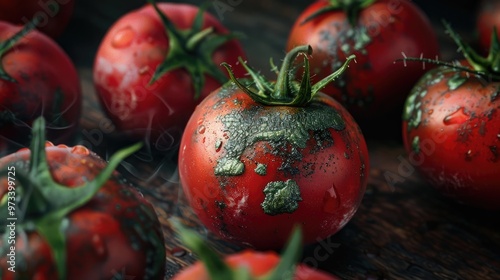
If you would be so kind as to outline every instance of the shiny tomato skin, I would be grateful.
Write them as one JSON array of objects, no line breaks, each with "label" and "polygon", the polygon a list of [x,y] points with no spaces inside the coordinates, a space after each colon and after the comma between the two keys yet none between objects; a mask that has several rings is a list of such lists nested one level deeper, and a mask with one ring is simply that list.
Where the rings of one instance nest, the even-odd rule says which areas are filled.
[{"label": "shiny tomato skin", "polygon": [[478,40],[480,51],[487,55],[490,47],[493,29],[495,26],[497,30],[497,34],[500,38],[500,1],[481,1],[477,17],[476,24],[477,31],[478,35]]},{"label": "shiny tomato skin", "polygon": [[[169,50],[169,39],[165,33],[165,29],[158,15],[151,5],[147,5],[140,9],[129,13],[120,18],[108,31],[101,43],[95,59],[94,70],[94,81],[97,92],[105,110],[115,125],[118,131],[126,133],[129,137],[140,140],[150,137],[152,143],[159,145],[170,145],[178,141],[186,123],[197,104],[212,91],[218,88],[221,84],[211,76],[205,74],[205,84],[199,98],[195,98],[192,78],[185,69],[177,69],[167,72],[153,84],[149,83],[156,69],[165,58]],[[183,30],[191,28],[198,8],[189,4],[157,3],[158,6],[178,29]],[[239,57],[245,57],[242,47],[237,40],[231,40],[219,47],[212,56],[214,62],[217,66],[224,62],[236,65]],[[203,28],[212,26],[217,34],[227,34],[228,30],[212,15],[205,13]],[[242,67],[235,67],[236,75],[242,75],[243,71]]]},{"label": "shiny tomato skin", "polygon": [[[358,208],[366,187],[367,172],[369,168],[367,147],[361,132],[351,116],[338,102],[320,92],[307,107],[264,106],[255,102],[245,93],[230,83],[212,93],[197,108],[189,121],[181,141],[179,157],[179,171],[181,184],[192,207],[203,224],[218,235],[231,242],[260,249],[279,248],[283,246],[295,224],[302,224],[305,244],[310,244],[334,234],[348,222]],[[266,187],[270,190],[280,186],[292,192],[297,185],[301,200],[292,195],[284,196],[285,201],[292,196],[294,201],[285,202],[285,207],[292,205],[298,207],[286,211],[264,212],[265,199],[272,203],[272,196],[263,192]],[[332,128],[312,130],[308,118],[313,118],[316,124],[333,120],[333,113],[338,114],[345,124],[345,128],[337,130]],[[238,173],[234,166],[242,168],[244,172]],[[293,143],[304,141],[302,146]]]},{"label": "shiny tomato skin", "polygon": [[[224,260],[231,268],[245,267],[249,271],[251,276],[256,277],[264,276],[277,266],[281,258],[273,251],[265,252],[260,252],[247,249],[241,252],[226,256]],[[295,272],[295,277],[292,279],[303,280],[335,280],[339,278],[316,269],[311,268],[303,264],[299,264]],[[210,278],[203,263],[199,261],[183,270],[174,277],[173,280],[188,280],[192,279],[201,280],[210,280]]]},{"label": "shiny tomato skin", "polygon": [[[112,176],[88,203],[68,214],[69,223],[65,231],[66,237],[66,263],[68,279],[82,280],[95,279],[112,279],[126,275],[133,276],[137,279],[164,279],[164,263],[165,253],[161,228],[153,206],[135,189],[126,183],[116,171]],[[58,279],[57,271],[49,244],[41,236],[38,232],[26,230],[25,234],[18,233],[16,237],[16,273],[8,271],[7,256],[0,258],[0,274],[4,280],[25,279],[51,280]],[[106,162],[83,146],[68,147],[64,145],[54,146],[47,141],[46,151],[51,173],[55,181],[70,188],[82,185],[95,177],[105,167]],[[30,150],[25,148],[0,159],[0,170],[13,165],[17,173],[29,164]],[[5,177],[0,179],[0,197],[5,197],[9,180]]]},{"label": "shiny tomato skin", "polygon": [[34,18],[41,20],[37,26],[40,31],[53,38],[55,38],[62,34],[69,23],[73,14],[75,4],[75,0],[49,0],[45,1],[35,0],[18,0],[14,1],[8,0],[0,0],[0,20],[22,25],[26,24]]},{"label": "shiny tomato skin", "polygon": [[[351,63],[349,67],[337,81],[329,84],[322,91],[335,98],[344,105],[355,118],[362,128],[369,127],[376,120],[395,111],[399,114],[409,90],[425,71],[420,63],[406,64],[393,62],[404,57],[402,53],[409,57],[417,57],[421,55],[434,58],[439,52],[439,45],[433,28],[427,17],[415,4],[405,0],[379,0],[360,11],[358,25],[354,28],[348,23],[346,13],[341,10],[332,11],[317,17],[305,23],[301,24],[309,15],[329,5],[329,1],[321,0],[314,2],[301,13],[290,31],[287,46],[288,51],[299,44],[310,44],[315,51],[310,60],[313,82],[318,81],[335,70],[353,52],[356,56],[356,63]],[[365,39],[357,39],[351,34],[362,34],[364,29]],[[358,48],[355,43],[360,43]]]},{"label": "shiny tomato skin", "polygon": [[418,82],[407,100],[403,125],[403,135],[405,147],[410,156],[410,160],[430,184],[446,196],[459,202],[487,209],[499,209],[500,190],[498,186],[500,179],[500,164],[498,147],[500,147],[500,82],[487,82],[483,79],[463,73],[438,68],[428,73]]},{"label": "shiny tomato skin", "polygon": [[[82,95],[79,77],[75,66],[67,55],[52,39],[34,29],[2,56],[2,64],[6,73],[12,77],[16,82],[0,79],[0,155],[5,155],[29,144],[29,138],[32,122],[42,114],[47,121],[47,139],[56,143],[71,143],[79,129],[79,121],[82,103]],[[23,27],[0,21],[0,40],[5,41],[11,37]]]}]

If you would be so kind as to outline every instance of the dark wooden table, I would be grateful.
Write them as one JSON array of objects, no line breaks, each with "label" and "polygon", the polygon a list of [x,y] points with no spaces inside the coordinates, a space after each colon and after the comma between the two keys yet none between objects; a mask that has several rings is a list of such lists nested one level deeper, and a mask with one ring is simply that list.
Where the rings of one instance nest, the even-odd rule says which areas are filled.
[{"label": "dark wooden table", "polygon": [[[354,218],[337,234],[320,243],[307,246],[302,260],[312,266],[329,271],[345,279],[500,279],[500,225],[498,213],[485,212],[456,204],[442,197],[421,179],[415,170],[408,166],[398,133],[386,137],[368,138],[372,166],[368,187],[363,202]],[[59,41],[78,66],[85,96],[81,141],[106,158],[110,152],[123,144],[110,128],[108,119],[101,113],[92,84],[91,69],[95,52],[100,40],[111,23],[124,13],[142,5],[143,1],[109,1],[78,1],[74,18],[69,28]],[[169,219],[178,218],[204,235],[220,253],[230,253],[241,249],[218,239],[204,230],[187,205],[179,184],[176,172],[175,154],[154,156],[145,152],[124,163],[119,169],[130,179],[141,187],[158,211],[164,230],[167,252],[166,266],[168,279],[185,266],[195,261],[196,257],[183,247],[170,227]],[[242,0],[229,11],[218,15],[212,6],[210,11],[218,16],[228,28],[246,33],[247,37],[242,41],[252,65],[265,73],[269,69],[268,62],[271,56],[277,61],[283,57],[288,30],[300,11],[312,1],[302,0],[291,3],[286,1]],[[444,61],[457,58],[456,47],[444,32],[440,20],[447,19],[471,43],[474,39],[474,21],[476,5],[473,1],[422,1],[416,1],[431,18],[441,41]],[[392,184],[385,178],[393,173],[404,179],[396,184]],[[183,1],[195,4],[201,1]]]}]

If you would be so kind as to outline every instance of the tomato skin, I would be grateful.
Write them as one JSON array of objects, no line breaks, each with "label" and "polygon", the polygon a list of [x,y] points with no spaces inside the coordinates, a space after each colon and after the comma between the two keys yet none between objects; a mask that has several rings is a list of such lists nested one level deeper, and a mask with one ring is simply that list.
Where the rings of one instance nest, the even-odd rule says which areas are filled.
[{"label": "tomato skin", "polygon": [[[274,251],[264,252],[260,252],[247,249],[241,252],[230,255],[225,257],[225,261],[231,268],[244,267],[250,271],[250,275],[254,277],[263,276],[273,270],[278,265],[280,258]],[[321,271],[309,267],[303,264],[299,264],[296,270],[294,279],[301,280],[335,280],[339,278]],[[190,279],[205,280],[211,280],[202,262],[196,262],[196,263],[185,269],[176,275],[173,279],[176,280]]]},{"label": "tomato skin", "polygon": [[0,0],[0,20],[23,25],[29,22],[35,17],[39,19],[38,29],[50,37],[55,38],[62,34],[69,22],[73,13],[75,4],[74,0],[50,0],[46,1],[32,0],[19,0],[15,1],[7,0]]},{"label": "tomato skin", "polygon": [[[446,196],[450,197],[459,202],[487,209],[499,209],[500,188],[498,188],[500,164],[498,150],[500,143],[500,97],[498,93],[500,89],[500,82],[488,82],[474,76],[439,68],[429,72],[418,82],[407,100],[403,129],[404,144],[412,162],[430,184]],[[463,84],[455,83],[462,78]]]},{"label": "tomato skin", "polygon": [[500,1],[481,1],[478,13],[476,22],[476,26],[478,34],[478,40],[480,51],[486,54],[488,53],[490,47],[493,28],[495,26],[497,30],[497,34],[500,38]]},{"label": "tomato skin", "polygon": [[[414,64],[394,63],[395,60],[403,58],[402,52],[409,57],[417,57],[421,55],[433,58],[439,54],[439,47],[436,35],[430,22],[426,16],[415,4],[405,0],[380,0],[361,10],[359,15],[357,27],[353,27],[348,23],[346,13],[341,10],[328,12],[305,23],[301,24],[309,15],[329,5],[329,1],[320,0],[313,3],[302,12],[291,29],[287,45],[288,50],[300,44],[310,44],[315,51],[310,60],[313,83],[333,72],[351,53],[355,54],[357,63],[352,63],[337,81],[326,86],[322,91],[340,101],[355,118],[362,128],[369,126],[377,119],[392,112],[400,110],[409,91],[414,84],[425,72],[421,64]],[[353,38],[353,34],[362,34],[364,29],[367,40]],[[356,42],[360,44],[360,48],[356,48]]]},{"label": "tomato skin", "polygon": [[[118,131],[125,133],[134,139],[145,139],[150,132],[151,142],[158,145],[178,144],[183,128],[197,104],[212,91],[218,88],[221,84],[211,76],[205,74],[205,84],[199,98],[195,98],[192,78],[185,69],[175,69],[166,73],[158,80],[150,85],[149,83],[156,69],[165,58],[169,50],[169,39],[165,33],[165,29],[159,17],[150,4],[140,9],[125,15],[112,26],[102,41],[96,56],[94,68],[94,78],[95,86],[104,109],[112,120]],[[188,4],[158,3],[160,9],[178,29],[182,30],[191,28],[198,8]],[[224,61],[235,65],[240,57],[245,58],[243,50],[238,41],[232,40],[219,47],[212,56],[214,62],[217,66]],[[212,15],[205,13],[204,18],[203,29],[212,26],[217,34],[227,34],[228,30]],[[236,75],[241,75],[244,70],[240,67],[235,67]]]},{"label": "tomato skin", "polygon": [[[162,241],[163,237],[159,221],[151,204],[135,189],[125,183],[116,171],[95,196],[88,203],[68,214],[69,223],[66,232],[66,262],[68,279],[112,279],[123,273],[134,276],[138,279],[164,279],[164,262],[165,254],[163,243],[154,243],[155,238]],[[16,238],[16,273],[8,271],[7,256],[0,258],[0,272],[4,280],[25,279],[35,279],[42,280],[57,279],[57,270],[48,243],[35,231],[26,231],[25,235],[18,232]],[[68,147],[63,145],[55,146],[47,144],[46,151],[51,173],[55,181],[70,188],[82,185],[95,177],[105,167],[106,162],[82,146]],[[15,165],[17,172],[27,166],[30,156],[29,149],[24,149],[0,159],[0,169]],[[0,198],[7,194],[7,177],[0,179]],[[159,267],[154,268],[155,264],[159,259]],[[147,239],[143,238],[147,232]]]},{"label": "tomato skin", "polygon": [[[304,243],[313,243],[327,237],[341,229],[354,214],[364,194],[369,166],[367,148],[360,130],[354,120],[340,104],[326,95],[319,93],[313,102],[305,107],[264,106],[257,103],[231,83],[227,83],[224,87],[208,96],[197,108],[189,121],[181,141],[179,157],[179,172],[181,184],[192,207],[203,224],[218,235],[231,242],[260,249],[281,248],[295,224],[303,224]],[[302,200],[297,202],[298,207],[290,213],[286,212],[266,214],[263,209],[265,187],[272,182],[296,181]],[[304,119],[314,114],[320,122],[332,112],[338,112],[345,123],[345,128],[338,131],[332,128],[314,132],[307,129]],[[233,157],[237,157],[244,166],[244,171],[239,175],[218,173],[218,168],[225,168],[224,162],[228,162]],[[308,138],[305,147],[298,147],[282,139],[291,135]],[[283,126],[284,134],[277,138],[267,136],[276,133],[276,126]],[[271,132],[255,130],[255,127],[268,127]],[[265,172],[256,171],[260,167],[265,166]],[[241,155],[235,154],[236,149],[242,150]],[[262,140],[253,142],[254,136]],[[305,130],[294,130],[298,126]],[[279,121],[281,117],[286,121]]]},{"label": "tomato skin", "polygon": [[[42,114],[48,121],[47,138],[56,143],[71,143],[79,127],[79,120],[81,111],[82,97],[79,77],[75,67],[70,59],[58,45],[52,39],[35,30],[29,33],[2,57],[2,64],[7,74],[14,78],[17,82],[0,79],[0,146],[0,155],[6,154],[29,144],[29,138],[32,122]],[[4,41],[12,36],[22,28],[0,21],[0,40]],[[16,120],[11,120],[13,115]]]}]

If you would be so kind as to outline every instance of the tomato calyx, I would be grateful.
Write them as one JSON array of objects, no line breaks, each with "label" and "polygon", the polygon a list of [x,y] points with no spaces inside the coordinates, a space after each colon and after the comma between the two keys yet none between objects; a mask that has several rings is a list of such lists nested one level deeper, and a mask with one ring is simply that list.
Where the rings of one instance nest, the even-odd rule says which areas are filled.
[{"label": "tomato calyx", "polygon": [[197,233],[182,226],[180,222],[174,220],[172,223],[179,233],[182,242],[194,252],[200,259],[203,263],[211,279],[230,280],[242,279],[249,280],[266,280],[289,279],[294,279],[294,271],[301,255],[302,232],[298,225],[294,228],[285,248],[281,255],[281,260],[275,268],[263,276],[257,277],[253,277],[245,267],[230,268],[216,252],[207,245]]},{"label": "tomato calyx", "polygon": [[[244,66],[254,83],[253,87],[245,85],[236,79],[230,67],[227,63],[221,63],[228,71],[231,81],[235,83],[239,88],[250,96],[255,101],[262,104],[272,106],[292,106],[301,107],[307,105],[314,97],[316,93],[338,77],[346,70],[350,62],[355,59],[355,55],[350,55],[339,69],[313,85],[311,83],[309,60],[306,55],[312,55],[312,48],[308,45],[304,45],[293,48],[285,57],[281,69],[277,72],[278,76],[276,82],[269,81],[262,75],[258,73],[251,68],[240,58],[240,63]],[[295,71],[293,63],[299,55],[304,55],[304,70],[301,82],[294,81]]]},{"label": "tomato calyx", "polygon": [[[20,30],[11,37],[5,41],[1,42],[0,43],[0,59],[2,59],[5,54],[12,49],[17,42],[23,38],[27,34],[34,29],[35,29],[38,22],[38,20],[35,20],[27,24]],[[0,63],[0,79],[2,79],[9,82],[17,83],[18,82],[7,73],[6,72],[3,66],[4,65]]]},{"label": "tomato calyx", "polygon": [[356,26],[358,21],[360,11],[369,6],[373,4],[376,0],[329,0],[330,4],[327,6],[314,12],[301,22],[301,24],[304,24],[311,20],[315,19],[321,15],[334,11],[342,10],[346,13],[348,21],[351,26]]},{"label": "tomato calyx", "polygon": [[[105,168],[92,180],[80,186],[69,188],[54,181],[47,162],[45,135],[45,120],[41,117],[33,122],[33,138],[30,149],[31,153],[28,172],[18,169],[15,174],[16,186],[16,201],[14,206],[7,193],[0,202],[0,234],[5,234],[5,230],[14,213],[19,216],[16,221],[16,231],[22,232],[27,231],[37,231],[46,241],[50,246],[60,279],[66,279],[66,242],[65,231],[69,222],[67,215],[74,210],[84,205],[94,197],[101,187],[105,184],[121,161],[139,149],[143,145],[139,143],[128,148],[123,149],[114,154]],[[0,177],[8,177],[9,169],[0,171]],[[11,210],[13,206],[16,210]]]},{"label": "tomato calyx", "polygon": [[200,6],[191,28],[186,30],[179,30],[174,25],[158,7],[155,0],[148,0],[160,17],[169,39],[169,50],[163,62],[157,68],[149,83],[152,84],[167,72],[177,69],[183,68],[189,73],[193,80],[193,84],[195,93],[194,98],[196,99],[200,97],[202,89],[205,83],[205,74],[208,74],[222,84],[228,80],[220,68],[218,68],[212,60],[212,55],[216,49],[225,43],[241,36],[235,33],[223,34],[215,34],[213,27],[202,29],[204,12],[207,8],[207,4]]},{"label": "tomato calyx", "polygon": [[[408,57],[404,56],[404,58],[396,60],[396,62],[401,61],[405,62],[408,61],[415,61],[425,63],[429,63],[448,68],[451,70],[468,73],[485,78],[491,81],[500,81],[500,41],[496,31],[496,27],[493,28],[491,38],[491,44],[489,54],[485,57],[481,56],[454,31],[449,23],[445,21],[443,21],[446,31],[451,37],[457,45],[464,56],[470,67],[461,65],[457,63],[451,63],[445,62],[435,59]],[[456,75],[455,80],[451,80],[451,87],[456,88],[466,80]]]}]

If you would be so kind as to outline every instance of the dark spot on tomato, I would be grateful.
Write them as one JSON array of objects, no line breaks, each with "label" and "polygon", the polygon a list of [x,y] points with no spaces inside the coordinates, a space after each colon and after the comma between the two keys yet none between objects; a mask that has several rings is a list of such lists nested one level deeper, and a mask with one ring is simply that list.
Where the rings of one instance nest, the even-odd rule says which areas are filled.
[{"label": "dark spot on tomato", "polygon": [[496,145],[492,146],[489,146],[489,150],[491,151],[492,155],[492,159],[491,159],[493,162],[497,162],[499,157],[498,150]]},{"label": "dark spot on tomato", "polygon": [[264,212],[269,215],[276,215],[286,213],[292,213],[299,207],[298,202],[302,200],[299,185],[294,181],[290,179],[284,182],[282,181],[276,181],[268,183],[264,189],[265,198],[261,205]]},{"label": "dark spot on tomato", "polygon": [[224,210],[227,206],[226,203],[225,203],[221,201],[215,201],[216,205],[220,210]]},{"label": "dark spot on tomato", "polygon": [[[240,158],[244,151],[249,147],[260,141],[264,141],[270,143],[273,147],[277,147],[283,149],[289,145],[292,147],[291,151],[287,148],[289,155],[283,155],[284,163],[283,170],[292,174],[296,174],[295,168],[291,166],[291,162],[302,159],[300,153],[297,148],[307,148],[307,142],[312,136],[322,140],[322,143],[326,142],[326,133],[322,132],[329,129],[342,130],[346,127],[344,121],[336,110],[324,104],[313,102],[306,107],[296,108],[273,107],[270,109],[261,105],[257,105],[241,111],[234,111],[226,115],[219,117],[224,126],[224,128],[230,136],[224,146],[226,153],[224,157],[219,160],[215,168],[215,175],[226,176],[234,176],[241,175],[244,171],[244,165]],[[280,152],[273,149],[276,152]]]}]

